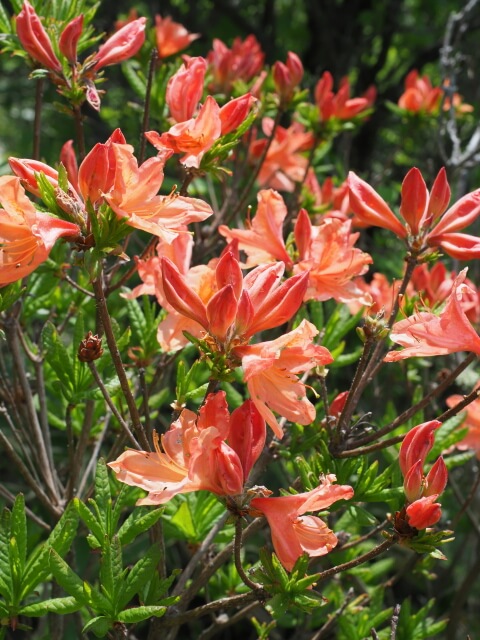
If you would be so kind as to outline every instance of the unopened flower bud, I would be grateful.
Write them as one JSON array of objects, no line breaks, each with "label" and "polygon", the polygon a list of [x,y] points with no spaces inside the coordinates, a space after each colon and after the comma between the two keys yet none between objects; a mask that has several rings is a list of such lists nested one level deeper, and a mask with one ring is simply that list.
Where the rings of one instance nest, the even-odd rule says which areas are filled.
[{"label": "unopened flower bud", "polygon": [[102,356],[104,351],[102,347],[102,338],[97,335],[93,335],[91,331],[89,331],[86,336],[84,340],[81,341],[78,351],[78,357],[81,362],[92,362],[96,360]]}]

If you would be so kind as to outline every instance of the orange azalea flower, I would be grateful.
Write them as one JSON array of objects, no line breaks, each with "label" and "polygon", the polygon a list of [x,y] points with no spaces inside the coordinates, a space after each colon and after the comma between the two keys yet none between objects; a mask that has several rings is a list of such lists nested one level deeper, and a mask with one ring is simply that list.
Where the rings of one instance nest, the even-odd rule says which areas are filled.
[{"label": "orange azalea flower", "polygon": [[62,66],[53,49],[51,41],[39,17],[30,3],[25,0],[21,11],[16,18],[16,29],[17,35],[23,48],[34,60],[38,62],[46,68],[60,74],[62,73]]},{"label": "orange azalea flower", "polygon": [[332,298],[340,302],[349,302],[355,299],[362,304],[370,304],[371,298],[357,287],[354,278],[365,273],[372,262],[371,256],[354,247],[360,233],[351,233],[351,220],[343,221],[333,218],[326,218],[320,226],[312,226],[307,213],[303,208],[299,213],[294,232],[297,246],[299,250],[299,259],[294,268],[294,273],[309,272],[309,283],[305,296],[305,300],[313,299],[322,301]]},{"label": "orange azalea flower", "polygon": [[287,59],[285,64],[279,61],[274,64],[272,71],[273,79],[276,91],[280,95],[281,103],[288,105],[292,99],[296,88],[302,80],[304,72],[303,65],[297,54],[290,51],[287,54]]},{"label": "orange azalea flower", "polygon": [[[314,199],[314,211],[321,214],[321,218],[326,217],[331,217],[346,221],[351,212],[349,203],[348,188],[346,180],[338,187],[335,186],[331,177],[327,177],[321,186],[320,185],[313,169],[309,169],[304,185],[307,191]],[[319,219],[320,215],[315,217]]]},{"label": "orange azalea flower", "polygon": [[406,514],[408,524],[419,530],[424,529],[437,523],[441,516],[441,505],[435,501],[445,488],[448,478],[448,473],[442,457],[438,458],[425,477],[423,468],[425,460],[434,443],[434,431],[442,425],[437,419],[421,424],[411,429],[405,437],[400,448],[399,459],[400,468],[404,477],[404,489],[407,500]]},{"label": "orange azalea flower", "polygon": [[145,40],[145,34],[146,18],[142,17],[127,23],[117,31],[101,46],[93,58],[95,62],[94,70],[97,71],[106,66],[122,62],[134,56],[141,48]]},{"label": "orange azalea flower", "polygon": [[248,82],[262,70],[265,56],[255,36],[250,35],[243,41],[239,38],[235,38],[230,50],[220,39],[213,39],[213,50],[208,54],[207,58],[213,77],[213,81],[209,87],[212,92],[222,92],[226,94],[230,94],[233,83],[237,80]]},{"label": "orange azalea flower", "polygon": [[182,24],[174,22],[170,16],[163,18],[159,15],[155,15],[155,27],[157,48],[159,58],[163,59],[175,54],[189,46],[194,41],[200,37],[200,34],[194,34],[189,32]]},{"label": "orange azalea flower", "polygon": [[333,93],[333,78],[330,72],[325,71],[315,87],[314,95],[316,104],[319,111],[320,119],[323,122],[333,118],[341,120],[349,120],[364,111],[371,106],[374,96],[371,89],[367,97],[350,98],[350,86],[348,78],[343,78],[337,93]]},{"label": "orange azalea flower", "polygon": [[1,176],[0,181],[0,202],[3,208],[0,217],[0,286],[12,283],[21,279],[33,272],[40,264],[46,260],[55,242],[61,237],[77,237],[80,231],[78,226],[38,211],[26,196],[18,177],[8,176]]},{"label": "orange azalea flower", "polygon": [[[309,132],[305,132],[303,125],[294,122],[288,129],[278,126],[275,130],[274,138],[268,149],[267,154],[262,164],[257,180],[260,186],[273,188],[282,191],[293,192],[296,182],[303,180],[307,167],[308,159],[301,153],[311,148],[313,141],[313,135]],[[267,144],[267,138],[256,140],[250,145],[249,152],[250,161],[255,165],[262,155]],[[271,134],[273,129],[273,120],[269,118],[262,118],[262,128],[264,133],[268,138]]]},{"label": "orange azalea flower", "polygon": [[313,344],[313,339],[320,331],[311,323],[304,319],[296,329],[274,340],[236,348],[234,353],[242,359],[242,367],[250,396],[267,423],[279,439],[283,436],[283,432],[274,415],[272,410],[291,421],[301,424],[310,424],[315,418],[315,408],[307,398],[305,384],[299,380],[296,374],[308,371],[315,367],[331,363],[333,359],[329,351],[325,347]]},{"label": "orange azalea flower", "polygon": [[255,333],[278,326],[288,321],[296,312],[301,304],[308,279],[302,275],[294,276],[281,283],[281,278],[285,268],[283,263],[261,265],[243,277],[238,260],[232,249],[228,246],[218,261],[215,270],[216,290],[212,287],[206,290],[209,296],[208,301],[192,287],[185,277],[181,275],[173,263],[166,258],[162,258],[163,291],[169,304],[180,314],[199,324],[214,340],[217,347],[227,352],[238,344],[245,343]]},{"label": "orange azalea flower", "polygon": [[[419,296],[422,302],[432,307],[445,301],[452,289],[454,281],[457,276],[456,272],[448,272],[446,267],[442,262],[438,262],[429,270],[428,265],[424,263],[415,267],[408,287],[407,292],[410,297]],[[464,283],[466,287],[463,292],[460,303],[465,314],[470,321],[475,324],[480,321],[480,297],[477,288],[473,282],[466,277]]]},{"label": "orange azalea flower", "polygon": [[410,71],[405,80],[405,92],[399,97],[398,106],[413,113],[423,112],[426,113],[438,113],[442,97],[442,89],[438,87],[433,87],[431,82],[427,75],[420,76],[419,72],[415,69]]},{"label": "orange azalea flower", "polygon": [[342,499],[347,500],[352,498],[354,494],[353,488],[347,485],[333,485],[336,479],[336,475],[330,474],[321,479],[319,487],[305,493],[276,497],[254,498],[250,504],[253,509],[261,513],[266,517],[271,530],[272,542],[276,553],[280,561],[287,570],[291,571],[295,563],[303,553],[307,553],[310,557],[319,557],[327,554],[336,546],[338,541],[335,535],[321,519],[316,516],[303,515],[307,512],[315,512],[323,510]]},{"label": "orange azalea flower", "polygon": [[[480,459],[480,399],[476,399],[464,408],[466,415],[460,427],[467,427],[468,431],[465,437],[460,441],[455,444],[455,447],[461,450],[472,449],[475,453],[477,459]],[[457,394],[448,397],[446,400],[448,407],[452,408],[464,400],[464,396]]]},{"label": "orange azalea flower", "polygon": [[165,99],[171,115],[176,122],[183,122],[191,119],[194,115],[197,109],[198,104],[203,94],[205,71],[206,73],[207,63],[205,59],[201,57],[192,57],[187,60],[169,80],[167,86]]},{"label": "orange azalea flower", "polygon": [[332,298],[343,302],[358,300],[364,304],[369,304],[370,300],[354,283],[353,278],[364,273],[372,260],[370,256],[353,246],[359,235],[350,233],[351,222],[334,219],[325,219],[320,226],[312,226],[307,212],[303,209],[299,212],[294,233],[299,257],[295,264],[287,251],[283,238],[283,223],[287,215],[287,209],[283,198],[275,190],[261,190],[258,195],[258,210],[249,225],[249,229],[230,229],[224,225],[219,226],[219,232],[229,240],[238,240],[240,249],[244,250],[247,255],[247,266],[278,260],[282,260],[289,270],[293,267],[295,274],[308,273],[309,281],[308,288],[305,294],[305,300],[311,299],[326,300]]},{"label": "orange azalea flower", "polygon": [[417,251],[422,251],[430,247],[440,247],[454,258],[468,260],[480,257],[480,241],[478,237],[456,232],[471,224],[480,214],[480,188],[464,196],[447,210],[451,194],[444,167],[440,170],[429,193],[420,171],[413,167],[407,174],[402,184],[400,212],[404,224],[398,219],[387,204],[374,189],[352,172],[349,173],[350,205],[361,224],[377,226],[388,229],[408,242]]},{"label": "orange azalea flower", "polygon": [[168,242],[175,238],[187,223],[203,221],[213,213],[211,208],[204,200],[174,195],[164,196],[156,195],[163,181],[163,171],[164,165],[170,154],[170,150],[164,148],[164,153],[148,159],[140,167],[128,145],[114,144],[115,174],[112,188],[104,195],[105,199],[118,216],[125,218],[126,222],[131,226],[159,236]]},{"label": "orange azalea flower", "polygon": [[255,266],[264,263],[279,260],[284,262],[287,268],[291,268],[293,264],[291,258],[287,252],[283,238],[283,223],[288,212],[283,199],[278,192],[271,190],[260,190],[257,196],[258,205],[257,212],[249,224],[249,229],[230,229],[225,225],[220,225],[218,231],[230,242],[234,239],[238,240],[239,249],[244,250],[248,256],[246,264],[247,267]]},{"label": "orange azalea flower", "polygon": [[387,362],[392,362],[411,357],[417,357],[443,355],[464,351],[471,351],[480,355],[480,339],[470,323],[461,305],[461,300],[468,288],[464,282],[467,270],[465,268],[456,278],[444,308],[438,316],[430,312],[420,312],[393,325],[390,336],[391,340],[406,348],[401,351],[391,351],[383,360]]},{"label": "orange azalea flower", "polygon": [[158,436],[155,442],[155,452],[149,453],[143,451],[127,450],[116,461],[109,463],[120,481],[132,486],[138,486],[150,493],[136,504],[146,505],[163,504],[179,493],[186,493],[199,490],[207,490],[221,496],[240,494],[251,470],[263,449],[265,441],[265,424],[251,401],[247,400],[230,415],[224,392],[208,395],[198,415],[186,408],[161,439],[163,452],[158,445]]},{"label": "orange azalea flower", "polygon": [[389,318],[395,300],[401,285],[401,281],[395,281],[391,284],[386,277],[381,273],[374,273],[370,282],[368,283],[362,278],[355,279],[354,283],[365,295],[370,297],[368,304],[362,303],[358,298],[347,303],[351,314],[357,313],[362,306],[367,307],[366,311],[370,314],[377,314],[383,311],[384,315]]}]

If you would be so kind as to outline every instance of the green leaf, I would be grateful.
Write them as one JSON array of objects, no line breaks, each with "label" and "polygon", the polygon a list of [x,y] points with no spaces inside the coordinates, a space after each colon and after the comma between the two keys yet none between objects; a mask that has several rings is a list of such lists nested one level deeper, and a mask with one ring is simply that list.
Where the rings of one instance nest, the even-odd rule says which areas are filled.
[{"label": "green leaf", "polygon": [[118,532],[118,536],[122,545],[126,545],[136,538],[141,533],[151,528],[160,518],[163,512],[163,508],[152,509],[144,508],[142,509],[135,509],[132,513],[122,525]]},{"label": "green leaf", "polygon": [[27,288],[22,285],[21,281],[19,281],[6,286],[1,289],[0,298],[0,312],[6,311],[8,309],[23,295]]},{"label": "green leaf", "polygon": [[68,593],[82,606],[86,606],[91,604],[84,590],[84,583],[81,579],[58,554],[55,550],[51,549],[50,552],[50,566],[52,574],[59,585]]},{"label": "green leaf", "polygon": [[117,594],[123,582],[123,574],[122,551],[118,536],[114,535],[110,541],[106,535],[102,550],[102,557],[100,569],[100,581],[103,591],[111,602],[115,603]]},{"label": "green leaf", "polygon": [[110,629],[113,625],[113,622],[108,618],[104,616],[98,616],[91,619],[83,628],[83,633],[92,632],[95,636],[100,638],[105,637]]},{"label": "green leaf", "polygon": [[94,516],[88,507],[81,501],[77,498],[74,498],[73,502],[76,510],[80,517],[84,522],[97,540],[100,546],[104,543],[104,537],[107,533],[103,527],[103,523],[99,522]]},{"label": "green leaf", "polygon": [[19,612],[22,615],[30,617],[41,617],[49,613],[55,613],[61,615],[69,614],[79,610],[82,605],[77,601],[75,597],[69,596],[70,597],[56,598],[27,605],[21,608]]},{"label": "green leaf", "polygon": [[102,457],[97,464],[95,480],[95,502],[98,508],[99,517],[102,518],[102,523],[104,531],[108,532],[109,537],[114,533],[111,531],[112,511],[112,503],[108,469],[105,461]]},{"label": "green leaf", "polygon": [[0,591],[6,599],[11,599],[13,587],[11,577],[10,566],[9,547],[10,531],[11,513],[9,509],[4,508],[0,521]]},{"label": "green leaf", "polygon": [[117,618],[119,622],[130,624],[139,622],[151,617],[162,617],[166,611],[166,607],[151,605],[153,606],[144,606],[127,609],[121,612]]},{"label": "green leaf", "polygon": [[52,548],[62,557],[67,553],[75,537],[78,526],[78,515],[73,506],[71,501],[50,534],[46,542],[37,547],[30,555],[27,561],[23,577],[21,597],[23,599],[34,590],[37,585],[46,580],[48,576],[51,572],[50,567],[50,549]]},{"label": "green leaf", "polygon": [[18,494],[16,498],[12,509],[11,524],[11,534],[15,539],[18,552],[18,558],[21,575],[23,575],[25,565],[27,550],[27,526],[25,510],[25,502],[23,494]]},{"label": "green leaf", "polygon": [[134,565],[121,585],[115,604],[117,609],[124,609],[125,607],[139,590],[151,579],[156,570],[162,554],[159,546],[156,544],[149,548],[146,554]]}]

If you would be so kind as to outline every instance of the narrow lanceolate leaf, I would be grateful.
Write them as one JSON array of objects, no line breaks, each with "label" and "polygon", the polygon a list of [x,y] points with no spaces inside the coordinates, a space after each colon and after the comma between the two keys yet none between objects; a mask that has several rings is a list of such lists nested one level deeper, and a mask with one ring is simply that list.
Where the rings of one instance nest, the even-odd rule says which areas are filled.
[{"label": "narrow lanceolate leaf", "polygon": [[34,551],[29,557],[26,564],[22,584],[22,599],[32,592],[37,585],[46,580],[51,571],[50,568],[50,549],[53,548],[62,558],[67,553],[75,537],[78,526],[79,517],[71,501],[50,535],[48,540]]},{"label": "narrow lanceolate leaf", "polygon": [[114,532],[110,532],[111,514],[112,504],[108,472],[106,464],[104,460],[100,459],[97,465],[95,480],[95,501],[98,507],[98,514],[102,521],[103,527],[109,536]]},{"label": "narrow lanceolate leaf", "polygon": [[163,508],[159,508],[154,510],[146,510],[146,513],[140,509],[136,509],[123,524],[118,532],[119,539],[122,545],[127,544],[136,538],[140,534],[152,527],[159,519],[163,512]]},{"label": "narrow lanceolate leaf", "polygon": [[19,611],[20,615],[31,617],[40,617],[50,613],[55,613],[61,615],[72,613],[79,610],[82,605],[77,601],[75,597],[69,596],[70,597],[56,598],[24,606]]},{"label": "narrow lanceolate leaf", "polygon": [[111,540],[106,539],[102,548],[102,557],[100,571],[100,582],[104,593],[113,604],[116,600],[116,595],[123,581],[122,556],[122,551],[118,536],[114,536]]},{"label": "narrow lanceolate leaf", "polygon": [[2,513],[0,521],[0,592],[6,599],[10,599],[12,592],[12,585],[10,568],[9,547],[11,513],[6,507]]},{"label": "narrow lanceolate leaf", "polygon": [[99,522],[94,516],[88,507],[82,502],[78,498],[74,498],[73,502],[76,510],[80,517],[84,522],[98,541],[101,546],[103,542],[106,532],[103,526],[103,523]]},{"label": "narrow lanceolate leaf", "polygon": [[120,517],[123,513],[124,509],[129,502],[131,498],[130,497],[131,488],[127,485],[122,483],[112,511],[112,515],[111,526],[114,531],[116,530]]},{"label": "narrow lanceolate leaf", "polygon": [[27,527],[25,509],[25,502],[23,494],[19,494],[16,498],[13,506],[11,520],[11,536],[15,538],[18,554],[18,560],[20,569],[22,574],[25,566],[27,546]]},{"label": "narrow lanceolate leaf", "polygon": [[85,635],[88,632],[92,632],[95,636],[101,638],[105,636],[111,627],[112,623],[108,617],[102,616],[98,616],[88,621],[82,630]]},{"label": "narrow lanceolate leaf", "polygon": [[151,579],[156,569],[161,557],[161,551],[158,545],[152,545],[145,555],[133,566],[125,580],[122,582],[120,591],[118,595],[116,603],[117,609],[124,609],[137,592],[145,585],[147,581]]},{"label": "narrow lanceolate leaf", "polygon": [[166,611],[166,607],[151,605],[153,606],[144,606],[127,609],[118,615],[117,620],[124,623],[137,623],[153,616],[158,617],[162,617]]},{"label": "narrow lanceolate leaf", "polygon": [[50,551],[50,567],[53,575],[58,584],[78,602],[81,606],[85,606],[91,604],[84,590],[84,584],[81,579],[58,554],[52,548]]}]

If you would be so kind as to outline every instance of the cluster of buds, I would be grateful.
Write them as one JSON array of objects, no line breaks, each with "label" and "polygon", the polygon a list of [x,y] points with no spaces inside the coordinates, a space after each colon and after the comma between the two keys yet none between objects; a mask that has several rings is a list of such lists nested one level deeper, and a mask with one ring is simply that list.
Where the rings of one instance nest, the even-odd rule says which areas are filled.
[{"label": "cluster of buds", "polygon": [[438,420],[432,420],[421,424],[415,427],[407,434],[402,443],[399,458],[400,467],[404,478],[404,490],[407,501],[406,507],[395,515],[395,528],[401,534],[412,533],[411,529],[422,530],[437,523],[441,516],[441,506],[436,500],[445,488],[448,477],[448,473],[443,458],[439,457],[433,465],[427,475],[424,474],[424,462],[434,443],[434,431],[442,425]]},{"label": "cluster of buds", "polygon": [[[79,94],[97,111],[100,107],[100,98],[94,83],[97,73],[104,67],[122,62],[134,56],[144,44],[146,18],[142,17],[127,23],[113,35],[93,54],[86,59],[82,65],[78,64],[77,49],[83,30],[83,15],[78,16],[68,23],[61,32],[58,41],[58,49],[69,65],[65,66],[57,56],[51,39],[35,10],[29,2],[25,0],[22,9],[16,19],[16,32],[21,45],[33,60],[51,72],[60,92],[72,99]],[[68,66],[74,70],[67,74]]]}]

